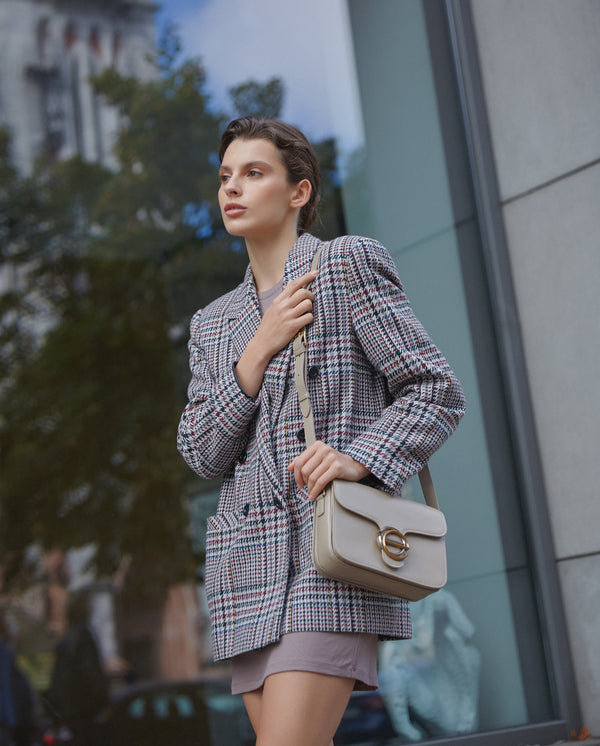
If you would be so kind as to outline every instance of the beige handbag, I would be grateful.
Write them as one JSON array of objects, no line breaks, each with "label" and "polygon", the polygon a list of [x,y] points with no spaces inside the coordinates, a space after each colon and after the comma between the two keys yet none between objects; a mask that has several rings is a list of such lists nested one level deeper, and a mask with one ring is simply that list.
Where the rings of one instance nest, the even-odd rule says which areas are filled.
[{"label": "beige handbag", "polygon": [[[322,575],[349,584],[412,601],[419,600],[443,587],[447,579],[445,542],[446,520],[439,508],[429,469],[426,465],[419,474],[420,484],[427,504],[399,497],[357,482],[334,480],[315,501],[313,536],[313,560],[316,570]],[[307,448],[316,440],[310,397],[306,383],[307,334],[305,329],[294,338],[295,381],[304,421]],[[319,253],[313,260],[313,269],[318,266]]]}]

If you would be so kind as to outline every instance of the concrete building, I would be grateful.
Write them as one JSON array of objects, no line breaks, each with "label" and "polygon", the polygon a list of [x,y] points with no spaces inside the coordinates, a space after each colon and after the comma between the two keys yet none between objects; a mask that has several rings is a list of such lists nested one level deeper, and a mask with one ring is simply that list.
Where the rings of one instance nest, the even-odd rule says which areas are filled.
[{"label": "concrete building", "polygon": [[0,124],[11,130],[14,162],[21,172],[29,172],[35,158],[45,151],[62,158],[78,154],[87,160],[110,166],[114,163],[111,152],[119,116],[94,93],[88,78],[111,66],[123,74],[145,79],[154,74],[149,57],[155,50],[154,13],[157,7],[149,0],[86,0],[79,2],[68,0],[0,0]]}]

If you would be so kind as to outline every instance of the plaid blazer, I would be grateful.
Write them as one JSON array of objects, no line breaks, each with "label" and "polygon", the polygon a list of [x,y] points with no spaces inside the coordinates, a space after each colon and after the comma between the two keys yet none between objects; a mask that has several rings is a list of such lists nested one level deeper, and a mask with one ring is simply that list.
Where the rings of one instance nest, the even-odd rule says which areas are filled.
[{"label": "plaid blazer", "polygon": [[[270,360],[257,398],[247,396],[236,379],[234,365],[261,322],[253,276],[249,268],[242,284],[195,314],[191,322],[189,402],[181,416],[177,445],[188,465],[203,478],[224,477],[217,513],[207,520],[206,588],[211,616],[214,659],[219,660],[272,643],[289,631],[350,631],[375,633],[388,638],[406,638],[412,634],[407,602],[332,581],[317,574],[311,562],[312,504],[286,467],[304,448],[303,423],[293,379],[292,342]],[[347,236],[325,243],[315,283],[314,320],[309,329],[308,374],[317,438],[367,465],[381,488],[398,495],[406,479],[417,472],[451,434],[464,412],[464,394],[452,371],[411,310],[390,255],[381,245],[370,239]],[[304,233],[292,248],[285,267],[284,284],[308,272],[313,255],[322,242]]]}]

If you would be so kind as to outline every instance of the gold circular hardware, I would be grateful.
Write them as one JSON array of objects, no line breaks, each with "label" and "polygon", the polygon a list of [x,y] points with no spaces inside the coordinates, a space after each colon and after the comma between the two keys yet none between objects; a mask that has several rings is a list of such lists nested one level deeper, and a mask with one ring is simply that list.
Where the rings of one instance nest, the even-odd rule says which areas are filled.
[{"label": "gold circular hardware", "polygon": [[296,337],[300,338],[301,339],[304,346],[305,347],[307,347],[307,334],[306,327],[305,327],[296,333]]},{"label": "gold circular hardware", "polygon": [[387,556],[396,561],[404,560],[407,557],[410,547],[405,535],[396,529],[389,527],[385,527],[378,532],[377,541],[379,547]]}]

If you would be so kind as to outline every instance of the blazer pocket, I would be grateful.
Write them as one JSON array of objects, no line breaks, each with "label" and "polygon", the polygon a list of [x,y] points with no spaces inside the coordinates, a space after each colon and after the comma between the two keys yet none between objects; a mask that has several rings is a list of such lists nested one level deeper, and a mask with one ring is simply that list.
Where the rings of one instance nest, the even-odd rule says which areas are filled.
[{"label": "blazer pocket", "polygon": [[219,577],[222,573],[222,567],[226,562],[233,543],[247,517],[247,509],[222,512],[208,517],[207,522],[206,547],[205,585],[209,607],[212,613],[214,606],[215,593],[218,593]]},{"label": "blazer pocket", "polygon": [[214,628],[227,628],[233,636],[243,635],[250,630],[256,630],[266,623],[270,617],[267,611],[278,616],[283,606],[288,580],[290,561],[290,531],[288,517],[282,503],[275,501],[249,507],[247,515],[244,510],[216,514],[207,520],[207,553],[205,582],[208,602]]}]

